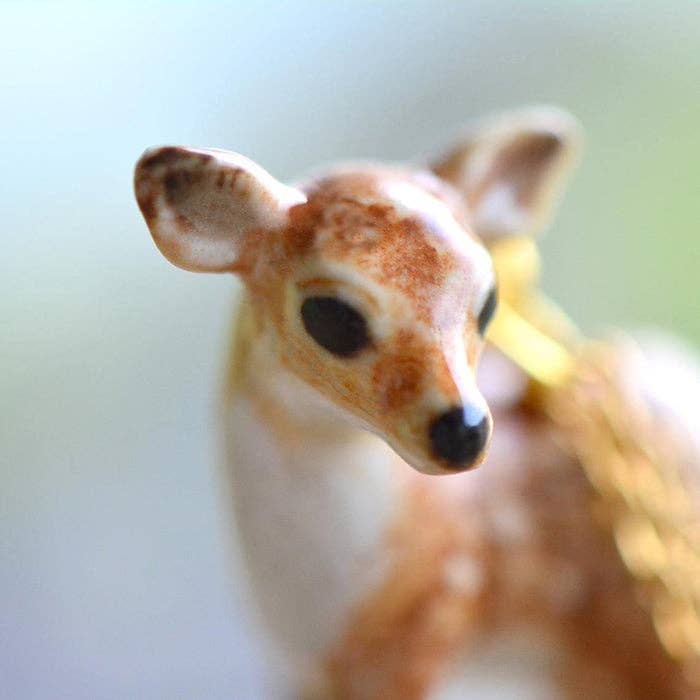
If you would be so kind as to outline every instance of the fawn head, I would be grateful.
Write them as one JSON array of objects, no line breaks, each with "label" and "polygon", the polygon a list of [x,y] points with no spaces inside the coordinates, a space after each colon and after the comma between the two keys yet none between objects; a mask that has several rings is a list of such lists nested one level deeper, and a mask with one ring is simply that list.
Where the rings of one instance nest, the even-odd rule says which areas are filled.
[{"label": "fawn head", "polygon": [[395,167],[373,164],[352,164],[331,169],[294,186],[283,185],[257,165],[240,155],[220,150],[169,146],[148,150],[136,165],[135,188],[138,203],[159,249],[173,263],[190,271],[235,272],[244,281],[259,324],[271,337],[281,364],[387,441],[409,464],[426,473],[451,473],[469,468],[483,460],[492,429],[491,415],[473,377],[486,329],[497,305],[497,284],[487,246],[499,237],[528,234],[539,227],[569,161],[576,126],[566,114],[547,108],[512,114],[475,128],[433,165]]}]

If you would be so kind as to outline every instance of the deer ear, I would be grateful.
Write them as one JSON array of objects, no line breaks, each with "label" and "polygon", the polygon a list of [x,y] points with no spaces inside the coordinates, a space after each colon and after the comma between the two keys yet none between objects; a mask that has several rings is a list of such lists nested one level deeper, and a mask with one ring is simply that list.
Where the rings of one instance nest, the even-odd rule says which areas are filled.
[{"label": "deer ear", "polygon": [[235,153],[213,149],[196,149],[178,146],[166,146],[147,150],[136,164],[134,183],[136,198],[156,244],[165,257],[174,264],[189,270],[214,272],[235,269],[243,238],[247,232],[277,229],[286,225],[289,207],[306,200],[301,192],[280,183],[253,162]]},{"label": "deer ear", "polygon": [[467,203],[475,233],[487,243],[505,236],[538,233],[551,212],[566,175],[575,163],[580,131],[577,123],[568,113],[554,108],[541,107],[510,113],[469,130],[460,143],[431,165],[434,172],[454,185],[461,191]]}]

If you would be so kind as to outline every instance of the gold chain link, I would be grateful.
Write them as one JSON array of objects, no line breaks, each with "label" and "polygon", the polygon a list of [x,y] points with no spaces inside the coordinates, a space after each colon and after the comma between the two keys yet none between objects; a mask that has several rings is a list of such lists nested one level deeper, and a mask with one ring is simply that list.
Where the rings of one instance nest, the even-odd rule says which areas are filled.
[{"label": "gold chain link", "polygon": [[536,292],[537,258],[532,240],[514,239],[492,250],[499,280],[502,301],[488,339],[521,367],[530,376],[540,407],[563,432],[576,453],[595,495],[595,512],[602,525],[610,530],[624,565],[637,582],[639,600],[651,616],[655,630],[666,652],[679,662],[689,682],[700,690],[700,511],[690,496],[681,448],[665,436],[649,408],[637,396],[633,401],[621,384],[611,347],[584,342],[566,318]]}]

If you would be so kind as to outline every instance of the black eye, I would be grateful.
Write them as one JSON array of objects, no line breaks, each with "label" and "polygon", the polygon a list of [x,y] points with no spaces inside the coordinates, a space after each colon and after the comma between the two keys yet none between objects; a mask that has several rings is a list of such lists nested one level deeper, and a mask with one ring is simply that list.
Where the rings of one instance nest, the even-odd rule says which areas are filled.
[{"label": "black eye", "polygon": [[369,337],[365,318],[351,306],[337,298],[325,296],[308,297],[303,303],[301,309],[302,321],[307,332],[317,343],[330,352],[340,357],[348,357],[358,352],[369,344]]},{"label": "black eye", "polygon": [[482,336],[490,323],[494,315],[497,305],[497,292],[494,286],[489,293],[479,314],[477,323],[479,332]]}]

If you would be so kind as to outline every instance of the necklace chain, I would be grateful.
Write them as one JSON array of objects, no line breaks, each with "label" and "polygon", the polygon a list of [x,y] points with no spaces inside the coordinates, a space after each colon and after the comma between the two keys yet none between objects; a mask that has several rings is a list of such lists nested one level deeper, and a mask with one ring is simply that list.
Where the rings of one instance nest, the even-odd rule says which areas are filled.
[{"label": "necklace chain", "polygon": [[622,386],[611,347],[584,342],[566,318],[535,291],[536,255],[531,240],[518,239],[492,251],[501,287],[501,304],[488,339],[521,367],[530,377],[537,403],[560,429],[576,453],[594,493],[595,517],[612,535],[624,565],[636,581],[639,600],[650,615],[659,640],[669,655],[678,661],[689,681],[700,689],[700,505],[692,501],[686,455],[677,441],[670,439],[648,405],[639,397],[632,398]]}]

